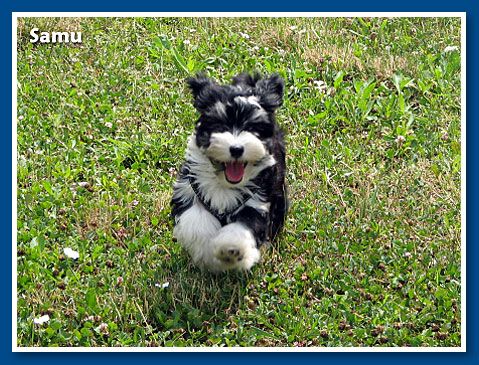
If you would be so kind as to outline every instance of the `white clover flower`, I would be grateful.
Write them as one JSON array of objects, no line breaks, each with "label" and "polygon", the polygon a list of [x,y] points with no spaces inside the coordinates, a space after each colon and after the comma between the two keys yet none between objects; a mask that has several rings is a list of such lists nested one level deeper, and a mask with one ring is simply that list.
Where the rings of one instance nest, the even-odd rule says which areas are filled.
[{"label": "white clover flower", "polygon": [[404,136],[400,135],[396,138],[395,142],[399,145],[402,145],[406,140],[406,138]]},{"label": "white clover flower", "polygon": [[444,53],[452,52],[453,51],[457,51],[459,50],[458,46],[448,46],[444,49]]},{"label": "white clover flower", "polygon": [[99,331],[103,333],[107,333],[108,326],[109,325],[105,323],[101,323],[99,327],[98,326]]},{"label": "white clover flower", "polygon": [[111,127],[113,126],[111,122],[106,122],[105,125],[105,127],[109,128],[113,128]]},{"label": "white clover flower", "polygon": [[167,282],[160,284],[161,283],[157,283],[156,282],[155,287],[162,288],[167,288],[169,286],[169,282]]},{"label": "white clover flower", "polygon": [[40,325],[49,321],[50,319],[49,315],[47,314],[48,315],[44,315],[38,318],[34,318],[33,320],[35,324]]},{"label": "white clover flower", "polygon": [[320,80],[315,80],[314,82],[313,80],[314,87],[316,90],[325,91],[327,88],[327,86],[325,82]]},{"label": "white clover flower", "polygon": [[87,189],[91,186],[90,185],[88,182],[81,182],[77,183],[72,183],[70,187],[71,192],[72,191],[75,191],[77,187],[79,187]]},{"label": "white clover flower", "polygon": [[64,254],[69,257],[75,260],[79,258],[79,252],[75,251],[70,248],[64,248]]}]

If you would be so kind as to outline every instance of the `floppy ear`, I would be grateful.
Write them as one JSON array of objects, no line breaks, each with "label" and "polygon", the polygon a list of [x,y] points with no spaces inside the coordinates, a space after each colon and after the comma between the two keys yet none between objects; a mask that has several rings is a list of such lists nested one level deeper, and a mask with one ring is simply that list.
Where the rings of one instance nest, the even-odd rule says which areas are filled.
[{"label": "floppy ear", "polygon": [[199,95],[203,89],[209,85],[213,84],[213,81],[206,76],[201,74],[196,77],[191,77],[185,80],[187,84],[190,89],[191,89],[193,97],[196,99]]},{"label": "floppy ear", "polygon": [[283,79],[277,74],[275,74],[258,82],[256,88],[260,97],[259,103],[263,108],[269,112],[273,112],[281,106],[283,102],[283,96],[285,87],[285,83]]},{"label": "floppy ear", "polygon": [[218,85],[211,79],[204,75],[201,74],[196,77],[191,77],[186,80],[186,82],[191,91],[194,98],[194,107],[200,112],[205,111],[207,107],[212,105],[213,102],[219,98],[217,87],[214,87]]}]

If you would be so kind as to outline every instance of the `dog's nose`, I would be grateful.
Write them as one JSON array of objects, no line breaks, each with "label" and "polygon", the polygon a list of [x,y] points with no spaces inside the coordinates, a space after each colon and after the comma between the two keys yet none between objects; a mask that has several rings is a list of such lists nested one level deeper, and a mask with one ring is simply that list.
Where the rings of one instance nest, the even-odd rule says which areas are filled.
[{"label": "dog's nose", "polygon": [[233,158],[237,158],[241,157],[244,151],[244,147],[242,146],[231,146],[230,149],[230,153]]}]

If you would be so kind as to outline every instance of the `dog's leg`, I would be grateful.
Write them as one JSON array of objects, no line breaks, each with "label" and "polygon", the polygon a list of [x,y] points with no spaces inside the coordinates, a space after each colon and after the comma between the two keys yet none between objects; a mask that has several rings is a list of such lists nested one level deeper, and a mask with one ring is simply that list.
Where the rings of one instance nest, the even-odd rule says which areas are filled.
[{"label": "dog's leg", "polygon": [[213,240],[214,251],[217,259],[224,263],[226,268],[233,268],[247,270],[260,260],[261,254],[259,248],[267,239],[269,223],[269,204],[251,199],[246,204],[241,210],[231,217],[232,222],[219,230],[218,234]]},{"label": "dog's leg", "polygon": [[204,207],[199,204],[195,203],[176,218],[176,222],[173,233],[180,243],[184,246],[191,256],[194,262],[200,266],[205,267],[212,271],[222,270],[222,263],[216,259],[211,242],[211,241],[217,234],[221,226],[220,222],[207,211]]},{"label": "dog's leg", "polygon": [[275,238],[282,228],[284,224],[286,215],[289,209],[288,190],[287,185],[283,183],[282,195],[278,195],[272,196],[271,201],[270,220],[271,218],[271,230],[270,237],[272,241]]},{"label": "dog's leg", "polygon": [[234,222],[222,227],[218,232],[217,236],[213,238],[212,245],[216,259],[222,264],[220,269],[237,269],[248,270],[261,259],[261,255],[259,250],[257,247],[255,238],[252,231],[242,223],[238,222]]}]

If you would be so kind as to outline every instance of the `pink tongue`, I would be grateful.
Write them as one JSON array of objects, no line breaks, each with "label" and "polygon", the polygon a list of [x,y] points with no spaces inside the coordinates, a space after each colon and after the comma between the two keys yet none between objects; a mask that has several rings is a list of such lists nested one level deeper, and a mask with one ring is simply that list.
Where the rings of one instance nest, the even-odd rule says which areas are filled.
[{"label": "pink tongue", "polygon": [[244,174],[244,163],[240,162],[226,162],[225,164],[226,170],[225,168],[225,173],[228,181],[235,183],[240,182]]}]

